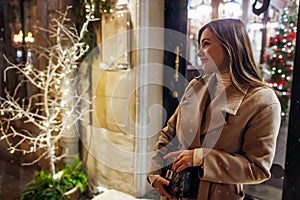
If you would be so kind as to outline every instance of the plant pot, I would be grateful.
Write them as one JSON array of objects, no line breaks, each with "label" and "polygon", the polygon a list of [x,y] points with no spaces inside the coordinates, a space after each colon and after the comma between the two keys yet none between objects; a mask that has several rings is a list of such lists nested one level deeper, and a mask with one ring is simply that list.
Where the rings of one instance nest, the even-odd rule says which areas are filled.
[{"label": "plant pot", "polygon": [[77,186],[75,187],[70,190],[66,192],[65,193],[65,194],[69,200],[76,200],[78,199],[80,194],[79,187]]}]

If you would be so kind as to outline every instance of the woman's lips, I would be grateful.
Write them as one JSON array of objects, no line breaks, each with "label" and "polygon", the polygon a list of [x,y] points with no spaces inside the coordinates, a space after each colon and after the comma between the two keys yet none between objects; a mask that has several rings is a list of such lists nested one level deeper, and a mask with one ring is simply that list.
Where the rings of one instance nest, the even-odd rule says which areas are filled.
[{"label": "woman's lips", "polygon": [[206,58],[200,58],[201,62],[203,63],[208,61],[208,59]]}]

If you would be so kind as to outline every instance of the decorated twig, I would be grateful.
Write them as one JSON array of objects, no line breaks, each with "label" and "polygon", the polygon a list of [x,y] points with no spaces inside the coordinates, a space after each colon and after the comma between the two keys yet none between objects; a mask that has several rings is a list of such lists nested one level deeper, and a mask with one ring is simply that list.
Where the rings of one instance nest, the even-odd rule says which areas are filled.
[{"label": "decorated twig", "polygon": [[[7,80],[6,73],[10,70],[15,70],[22,78],[14,91],[5,91],[6,97],[0,97],[0,129],[2,135],[0,139],[6,141],[8,145],[8,149],[11,153],[20,152],[23,154],[30,154],[39,151],[39,155],[33,160],[23,164],[28,166],[36,163],[43,159],[49,159],[50,168],[52,175],[55,174],[55,163],[65,156],[67,152],[57,153],[58,143],[60,140],[72,126],[75,126],[78,121],[84,120],[84,116],[91,111],[89,105],[91,104],[91,100],[85,97],[88,87],[80,94],[76,90],[75,84],[80,75],[79,70],[79,60],[88,51],[89,47],[83,41],[84,34],[87,30],[88,23],[95,20],[87,14],[86,20],[78,34],[75,25],[70,23],[67,14],[70,6],[65,13],[58,12],[59,18],[53,19],[49,29],[40,29],[47,32],[55,43],[49,47],[35,47],[30,50],[39,58],[47,61],[46,66],[34,66],[34,63],[28,62],[22,65],[17,65],[6,59],[9,64],[4,73],[4,79]],[[19,90],[27,84],[37,89],[37,93],[25,98],[19,98]],[[35,133],[16,125],[18,123],[29,124],[38,131]]]}]

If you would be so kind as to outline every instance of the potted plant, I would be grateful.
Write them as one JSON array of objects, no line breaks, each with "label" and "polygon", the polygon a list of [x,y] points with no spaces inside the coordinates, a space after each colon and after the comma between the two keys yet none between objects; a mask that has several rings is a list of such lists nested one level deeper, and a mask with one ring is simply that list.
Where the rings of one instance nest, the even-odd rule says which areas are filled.
[{"label": "potted plant", "polygon": [[83,193],[87,190],[88,182],[88,178],[86,173],[82,165],[82,163],[78,157],[76,157],[74,164],[65,166],[62,170],[57,173],[53,176],[49,172],[42,170],[35,173],[32,180],[30,181],[22,192],[20,200],[30,200],[51,199],[55,200],[70,199],[78,199],[79,194]]},{"label": "potted plant", "polygon": [[[49,35],[49,42],[47,47],[37,46],[30,46],[28,49],[28,58],[26,63],[16,64],[6,59],[9,65],[4,72],[4,78],[6,81],[6,75],[8,71],[13,71],[19,74],[19,82],[13,91],[5,90],[5,97],[0,96],[0,131],[1,135],[0,140],[6,141],[8,145],[8,150],[12,153],[19,153],[25,156],[30,154],[22,165],[32,165],[37,163],[46,162],[46,166],[41,166],[43,170],[36,173],[31,183],[27,186],[22,195],[24,199],[63,199],[67,196],[66,192],[76,186],[82,193],[87,186],[87,177],[83,171],[82,164],[77,157],[73,165],[67,165],[62,169],[58,170],[57,166],[62,159],[68,154],[68,148],[62,148],[63,139],[67,137],[74,137],[78,138],[77,131],[78,125],[91,110],[90,108],[91,102],[90,98],[87,94],[90,87],[82,88],[80,85],[80,80],[87,78],[80,75],[80,60],[87,52],[89,47],[83,40],[89,22],[94,20],[91,13],[87,14],[86,19],[79,31],[71,20],[67,17],[70,6],[65,13],[58,12],[56,17],[53,18],[49,29],[39,28]],[[20,96],[19,92],[23,87],[30,88],[28,96]],[[29,194],[40,195],[41,198],[35,197],[29,198]],[[44,194],[48,198],[42,198]],[[75,147],[79,144],[74,143]]]}]

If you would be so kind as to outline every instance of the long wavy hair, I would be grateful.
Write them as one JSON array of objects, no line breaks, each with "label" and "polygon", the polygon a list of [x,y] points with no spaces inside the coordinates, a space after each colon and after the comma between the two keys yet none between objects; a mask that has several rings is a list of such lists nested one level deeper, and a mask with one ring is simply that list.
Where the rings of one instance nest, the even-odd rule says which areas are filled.
[{"label": "long wavy hair", "polygon": [[256,65],[254,59],[250,41],[246,28],[244,24],[241,20],[237,19],[220,19],[209,22],[205,25],[199,30],[198,37],[198,43],[200,46],[200,39],[202,34],[204,30],[208,29],[214,33],[218,38],[221,42],[227,56],[228,56],[229,60],[230,73],[232,82],[235,87],[243,93],[242,85],[248,85],[256,87],[259,86],[268,86],[262,80],[261,74],[259,69]]}]

